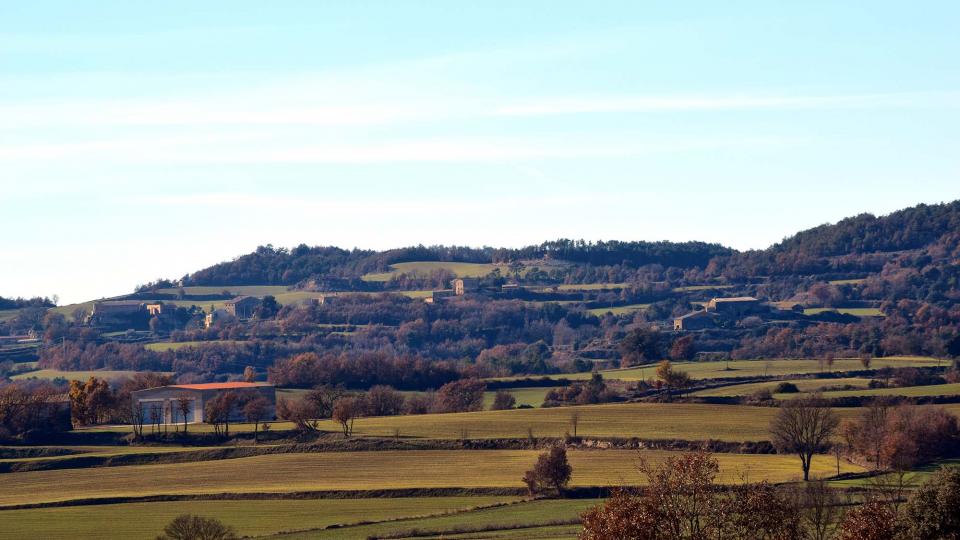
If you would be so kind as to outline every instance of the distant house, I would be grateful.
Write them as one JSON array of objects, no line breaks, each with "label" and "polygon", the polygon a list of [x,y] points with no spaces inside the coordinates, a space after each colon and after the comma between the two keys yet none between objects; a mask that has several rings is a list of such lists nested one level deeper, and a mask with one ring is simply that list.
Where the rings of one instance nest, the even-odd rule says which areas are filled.
[{"label": "distant house", "polygon": [[674,330],[679,331],[689,331],[700,330],[714,327],[715,325],[712,315],[706,311],[696,311],[674,319]]},{"label": "distant house", "polygon": [[225,302],[224,309],[231,315],[239,319],[247,319],[252,317],[256,309],[261,305],[262,301],[256,297],[248,296],[239,296]]},{"label": "distant house", "polygon": [[463,278],[455,278],[451,283],[455,296],[462,296],[469,292],[477,292],[480,288],[480,280],[477,278],[472,278],[467,277]]},{"label": "distant house", "polygon": [[730,317],[739,317],[747,315],[756,314],[765,311],[765,305],[760,302],[757,298],[751,297],[731,297],[729,298],[715,298],[709,301],[705,306],[706,311],[711,312]]},{"label": "distant house", "polygon": [[[269,404],[265,420],[275,420],[275,389],[273,385],[266,383],[236,382],[222,383],[186,384],[165,386],[131,392],[133,409],[141,406],[144,413],[144,424],[159,423],[175,424],[184,422],[184,418],[179,406],[179,400],[184,397],[190,400],[190,407],[186,415],[186,422],[191,423],[204,422],[204,409],[206,404],[220,394],[232,391],[241,394],[254,394],[265,397]],[[243,421],[243,415],[239,405],[230,414],[230,421]]]},{"label": "distant house", "polygon": [[98,326],[130,328],[141,326],[149,319],[145,303],[138,300],[115,300],[94,302],[92,310],[87,319],[87,323]]},{"label": "distant house", "polygon": [[455,295],[454,291],[450,290],[442,290],[438,291],[432,291],[431,296],[424,299],[426,303],[439,303],[445,299],[453,297]]},{"label": "distant house", "polygon": [[237,319],[237,318],[225,309],[217,309],[205,315],[205,327],[209,328],[219,323],[231,322]]}]

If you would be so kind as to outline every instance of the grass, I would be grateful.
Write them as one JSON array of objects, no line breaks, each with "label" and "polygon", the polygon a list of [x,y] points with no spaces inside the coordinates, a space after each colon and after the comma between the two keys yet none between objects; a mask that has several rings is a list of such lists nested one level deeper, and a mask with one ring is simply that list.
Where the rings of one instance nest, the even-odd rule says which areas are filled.
[{"label": "grass", "polygon": [[391,265],[389,272],[367,274],[362,277],[363,281],[384,282],[389,281],[394,275],[415,273],[428,274],[435,270],[444,269],[453,273],[458,277],[483,277],[498,267],[505,275],[508,271],[507,265],[500,265],[481,263],[447,262],[405,262]]},{"label": "grass", "polygon": [[0,322],[10,320],[16,317],[19,313],[20,309],[9,309],[7,310],[0,310]]},{"label": "grass", "polygon": [[829,284],[838,285],[856,285],[864,283],[867,280],[864,278],[860,278],[856,279],[848,279],[834,280],[828,281]]},{"label": "grass", "polygon": [[732,288],[734,285],[695,285],[693,286],[677,287],[673,289],[675,293],[676,292],[689,292],[709,290],[726,289]]},{"label": "grass", "polygon": [[[828,398],[851,397],[892,396],[920,397],[925,396],[955,395],[960,394],[960,383],[955,383],[951,384],[946,384],[908,387],[847,390],[824,392],[823,396]],[[776,399],[789,399],[801,394],[775,394]]]},{"label": "grass", "polygon": [[75,453],[56,456],[22,458],[0,459],[0,463],[13,463],[37,461],[68,459],[80,456],[91,457],[109,457],[136,454],[164,454],[207,450],[221,448],[212,446],[54,446],[48,448],[60,448],[73,451]]},{"label": "grass", "polygon": [[167,342],[151,343],[144,345],[145,349],[159,352],[171,350],[176,350],[188,347],[201,347],[207,345],[233,345],[245,343],[243,341],[231,340],[217,340],[215,341],[196,341],[174,342]]},{"label": "grass", "polygon": [[[517,388],[507,389],[506,391],[513,395],[516,400],[516,406],[527,405],[534,407],[540,407],[544,400],[546,394],[556,387],[531,387],[529,388]],[[490,409],[495,397],[496,391],[488,391],[484,393],[484,409]]]},{"label": "grass", "polygon": [[698,391],[693,393],[693,396],[702,397],[725,396],[748,396],[765,389],[772,391],[781,383],[788,382],[796,385],[801,392],[814,392],[824,387],[844,385],[851,385],[866,388],[870,380],[865,378],[839,378],[835,379],[794,379],[783,381],[770,381],[735,385]]},{"label": "grass", "polygon": [[607,290],[611,290],[628,288],[630,285],[627,283],[617,282],[619,283],[597,283],[575,284],[566,284],[560,285],[556,288],[561,291],[586,291]]},{"label": "grass", "polygon": [[[906,484],[912,488],[916,487],[927,481],[941,466],[954,467],[960,467],[960,459],[946,459],[922,466],[906,474],[905,479]],[[868,487],[876,484],[877,481],[890,481],[894,479],[893,473],[876,478],[858,478],[846,480],[840,480],[830,481],[831,486],[844,488],[863,487]]]},{"label": "grass", "polygon": [[598,317],[610,313],[615,316],[619,316],[631,314],[648,308],[650,304],[633,304],[614,307],[594,308],[586,310],[591,314]]},{"label": "grass", "polygon": [[880,309],[876,308],[808,308],[804,309],[804,315],[816,315],[825,312],[834,311],[843,314],[853,315],[859,317],[881,317],[885,316]]},{"label": "grass", "polygon": [[[182,287],[186,295],[219,295],[224,290],[228,291],[231,295],[238,296],[242,295],[255,296],[278,295],[287,292],[288,287],[284,285],[232,285],[228,286],[196,286]],[[165,288],[155,291],[161,294],[178,294],[181,288]]]},{"label": "grass", "polygon": [[296,529],[322,528],[337,524],[346,524],[433,515],[475,508],[513,500],[507,497],[424,497],[420,498],[378,498],[374,499],[187,501],[117,504],[89,506],[0,511],[0,539],[39,538],[58,540],[103,538],[106,534],[114,538],[153,539],[171,519],[182,513],[192,513],[218,519],[234,527],[241,536],[266,535]]},{"label": "grass", "polygon": [[[571,525],[525,526],[521,528],[502,528],[459,534],[450,534],[446,533],[435,536],[417,536],[417,540],[495,540],[499,539],[520,540],[576,540],[582,529],[581,524]],[[600,501],[593,501],[594,505]]]},{"label": "grass", "polygon": [[[528,540],[554,538],[576,538],[576,533],[580,528],[577,524],[558,527],[538,526],[562,520],[575,520],[585,511],[601,501],[589,500],[537,500],[493,508],[481,509],[450,515],[388,523],[383,523],[285,536],[285,540],[313,539],[320,540],[340,540],[366,538],[417,530],[416,538],[441,538],[445,539],[460,538],[504,538]],[[463,529],[496,529],[488,532],[459,534],[448,534]],[[426,530],[438,534],[425,534]]]},{"label": "grass", "polygon": [[134,375],[137,371],[113,370],[73,371],[64,371],[53,369],[42,369],[12,376],[11,378],[15,380],[32,379],[32,378],[50,380],[60,378],[68,380],[76,380],[85,381],[91,377],[97,377],[112,380],[128,378]]},{"label": "grass", "polygon": [[[356,434],[390,437],[398,430],[401,436],[410,437],[453,439],[461,438],[465,430],[468,438],[526,438],[530,429],[535,437],[561,437],[567,432],[573,432],[570,421],[573,412],[580,414],[577,435],[591,437],[636,437],[650,439],[667,439],[747,441],[766,440],[769,422],[775,413],[776,409],[727,405],[632,403],[555,408],[521,409],[516,410],[367,418],[358,419],[355,424]],[[334,431],[337,427],[331,420],[320,423],[324,429]]]},{"label": "grass", "polygon": [[[309,490],[356,490],[418,488],[522,487],[521,477],[535,462],[540,452],[535,450],[419,450],[413,451],[342,452],[267,455],[244,458],[175,464],[119,466],[95,469],[68,469],[4,474],[4,488],[0,493],[0,505],[36,503],[92,498],[178,494],[192,495],[218,493],[278,493]],[[630,450],[570,450],[568,455],[573,471],[571,486],[639,485],[643,479],[636,469],[638,452]],[[801,470],[795,455],[716,454],[720,469],[719,482],[735,482],[748,473],[751,481],[766,479],[772,482],[793,481]],[[834,466],[833,460],[825,456],[813,461],[813,474],[829,475]],[[667,451],[645,451],[643,455],[654,463],[674,454]],[[853,465],[843,465],[848,472],[861,470]]]},{"label": "grass", "polygon": [[[858,371],[864,369],[859,359],[835,359],[833,366],[824,365],[822,370],[819,360],[805,359],[745,360],[697,362],[673,362],[673,367],[687,372],[695,379],[720,379],[738,377],[778,376],[813,374],[824,372],[837,372]],[[943,361],[934,358],[905,356],[901,357],[873,358],[870,369],[877,369],[885,367],[928,367],[944,365]],[[604,378],[631,381],[645,380],[655,377],[656,364],[647,364],[642,366],[605,370],[600,371]],[[591,373],[571,373],[551,376],[558,379],[585,380],[591,378]],[[503,377],[496,380],[511,380],[523,377]]]}]

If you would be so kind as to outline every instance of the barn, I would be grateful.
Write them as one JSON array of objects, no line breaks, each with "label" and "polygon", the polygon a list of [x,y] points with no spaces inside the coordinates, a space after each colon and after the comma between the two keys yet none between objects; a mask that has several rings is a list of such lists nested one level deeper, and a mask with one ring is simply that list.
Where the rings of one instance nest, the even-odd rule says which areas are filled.
[{"label": "barn", "polygon": [[[132,392],[132,405],[135,409],[142,407],[146,424],[159,423],[175,424],[185,422],[180,407],[180,400],[188,400],[190,407],[186,415],[187,423],[199,423],[204,421],[204,410],[206,403],[224,393],[233,392],[242,397],[263,396],[269,403],[266,419],[275,419],[275,389],[273,385],[266,383],[238,382],[222,383],[182,384],[165,386],[141,390]],[[231,421],[239,421],[244,418],[238,405],[230,414]]]}]

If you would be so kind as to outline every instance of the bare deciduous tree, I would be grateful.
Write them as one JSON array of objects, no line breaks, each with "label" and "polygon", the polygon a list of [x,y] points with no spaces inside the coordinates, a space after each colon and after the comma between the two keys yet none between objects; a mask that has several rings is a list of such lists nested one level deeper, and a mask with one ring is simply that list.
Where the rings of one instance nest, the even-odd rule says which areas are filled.
[{"label": "bare deciduous tree", "polygon": [[784,403],[773,420],[770,429],[774,445],[780,452],[797,454],[801,461],[804,481],[808,481],[810,468],[814,454],[826,450],[829,446],[830,439],[837,429],[839,421],[832,410],[818,394],[807,398],[798,398]]}]

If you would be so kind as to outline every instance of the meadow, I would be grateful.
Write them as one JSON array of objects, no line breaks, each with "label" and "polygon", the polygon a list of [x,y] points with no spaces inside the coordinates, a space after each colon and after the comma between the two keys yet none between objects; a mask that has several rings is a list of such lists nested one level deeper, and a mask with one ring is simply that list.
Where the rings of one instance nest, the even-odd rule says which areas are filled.
[{"label": "meadow", "polygon": [[[261,455],[253,457],[173,464],[141,465],[9,473],[4,476],[4,488],[0,493],[0,506],[110,497],[132,497],[156,495],[192,495],[222,493],[281,493],[316,490],[369,490],[411,488],[522,488],[522,474],[533,465],[540,452],[535,450],[412,450],[408,451],[336,452]],[[573,468],[572,486],[640,485],[643,479],[637,469],[639,452],[631,450],[570,450],[567,455]],[[752,481],[784,482],[796,479],[800,471],[798,459],[790,455],[715,454],[721,468],[719,481],[737,482],[746,475]],[[814,460],[813,471],[816,475],[831,475],[836,473],[834,461],[827,456]],[[645,451],[641,454],[653,464],[675,454],[667,451]],[[843,470],[858,471],[858,467],[844,463]]]},{"label": "meadow", "polygon": [[[399,535],[408,530],[412,534],[399,538],[438,538],[447,539],[462,538],[466,539],[503,538],[518,540],[574,539],[581,528],[577,525],[547,525],[558,522],[576,522],[582,513],[603,501],[587,499],[583,500],[546,500],[526,501],[504,506],[474,510],[450,515],[385,523],[381,523],[281,536],[285,539],[350,540],[374,537],[381,535]],[[453,531],[482,529],[484,531],[457,534]]]},{"label": "meadow", "polygon": [[72,371],[64,371],[53,369],[41,369],[12,376],[11,378],[15,380],[31,379],[32,378],[50,380],[60,378],[68,380],[76,380],[85,381],[92,377],[104,378],[113,380],[131,377],[137,371],[112,370]]},{"label": "meadow", "polygon": [[846,378],[814,379],[809,378],[805,379],[796,379],[780,380],[741,384],[702,390],[690,394],[696,397],[735,396],[748,396],[763,390],[773,391],[780,384],[786,382],[796,385],[800,392],[815,392],[826,387],[849,385],[866,389],[870,379],[864,378]]},{"label": "meadow", "polygon": [[[960,394],[960,383],[904,387],[829,391],[823,392],[823,396],[827,398],[854,397],[893,396],[918,397],[929,396],[947,396]],[[778,399],[790,399],[799,395],[797,394],[775,394],[774,397]]]},{"label": "meadow", "polygon": [[172,501],[168,502],[134,503],[13,510],[0,510],[0,540],[31,537],[53,540],[90,539],[102,538],[106,527],[112,537],[135,539],[152,539],[176,516],[183,513],[192,513],[218,519],[234,527],[240,535],[261,536],[292,530],[317,529],[331,526],[447,514],[516,501],[516,497],[476,496],[469,497],[378,498],[360,499]]},{"label": "meadow", "polygon": [[648,308],[650,304],[632,304],[628,305],[614,307],[594,308],[586,310],[591,314],[599,317],[609,313],[615,316],[619,316],[631,314]]},{"label": "meadow", "polygon": [[388,282],[394,275],[415,273],[428,274],[432,271],[442,269],[450,271],[458,277],[481,277],[486,275],[498,268],[505,274],[509,271],[508,266],[483,263],[443,262],[426,261],[422,262],[409,262],[393,264],[388,272],[366,274],[361,278],[365,281],[378,282]]},{"label": "meadow", "polygon": [[876,308],[807,308],[803,310],[805,315],[816,315],[824,312],[833,311],[843,314],[853,315],[859,317],[881,317],[885,316],[880,309]]}]

